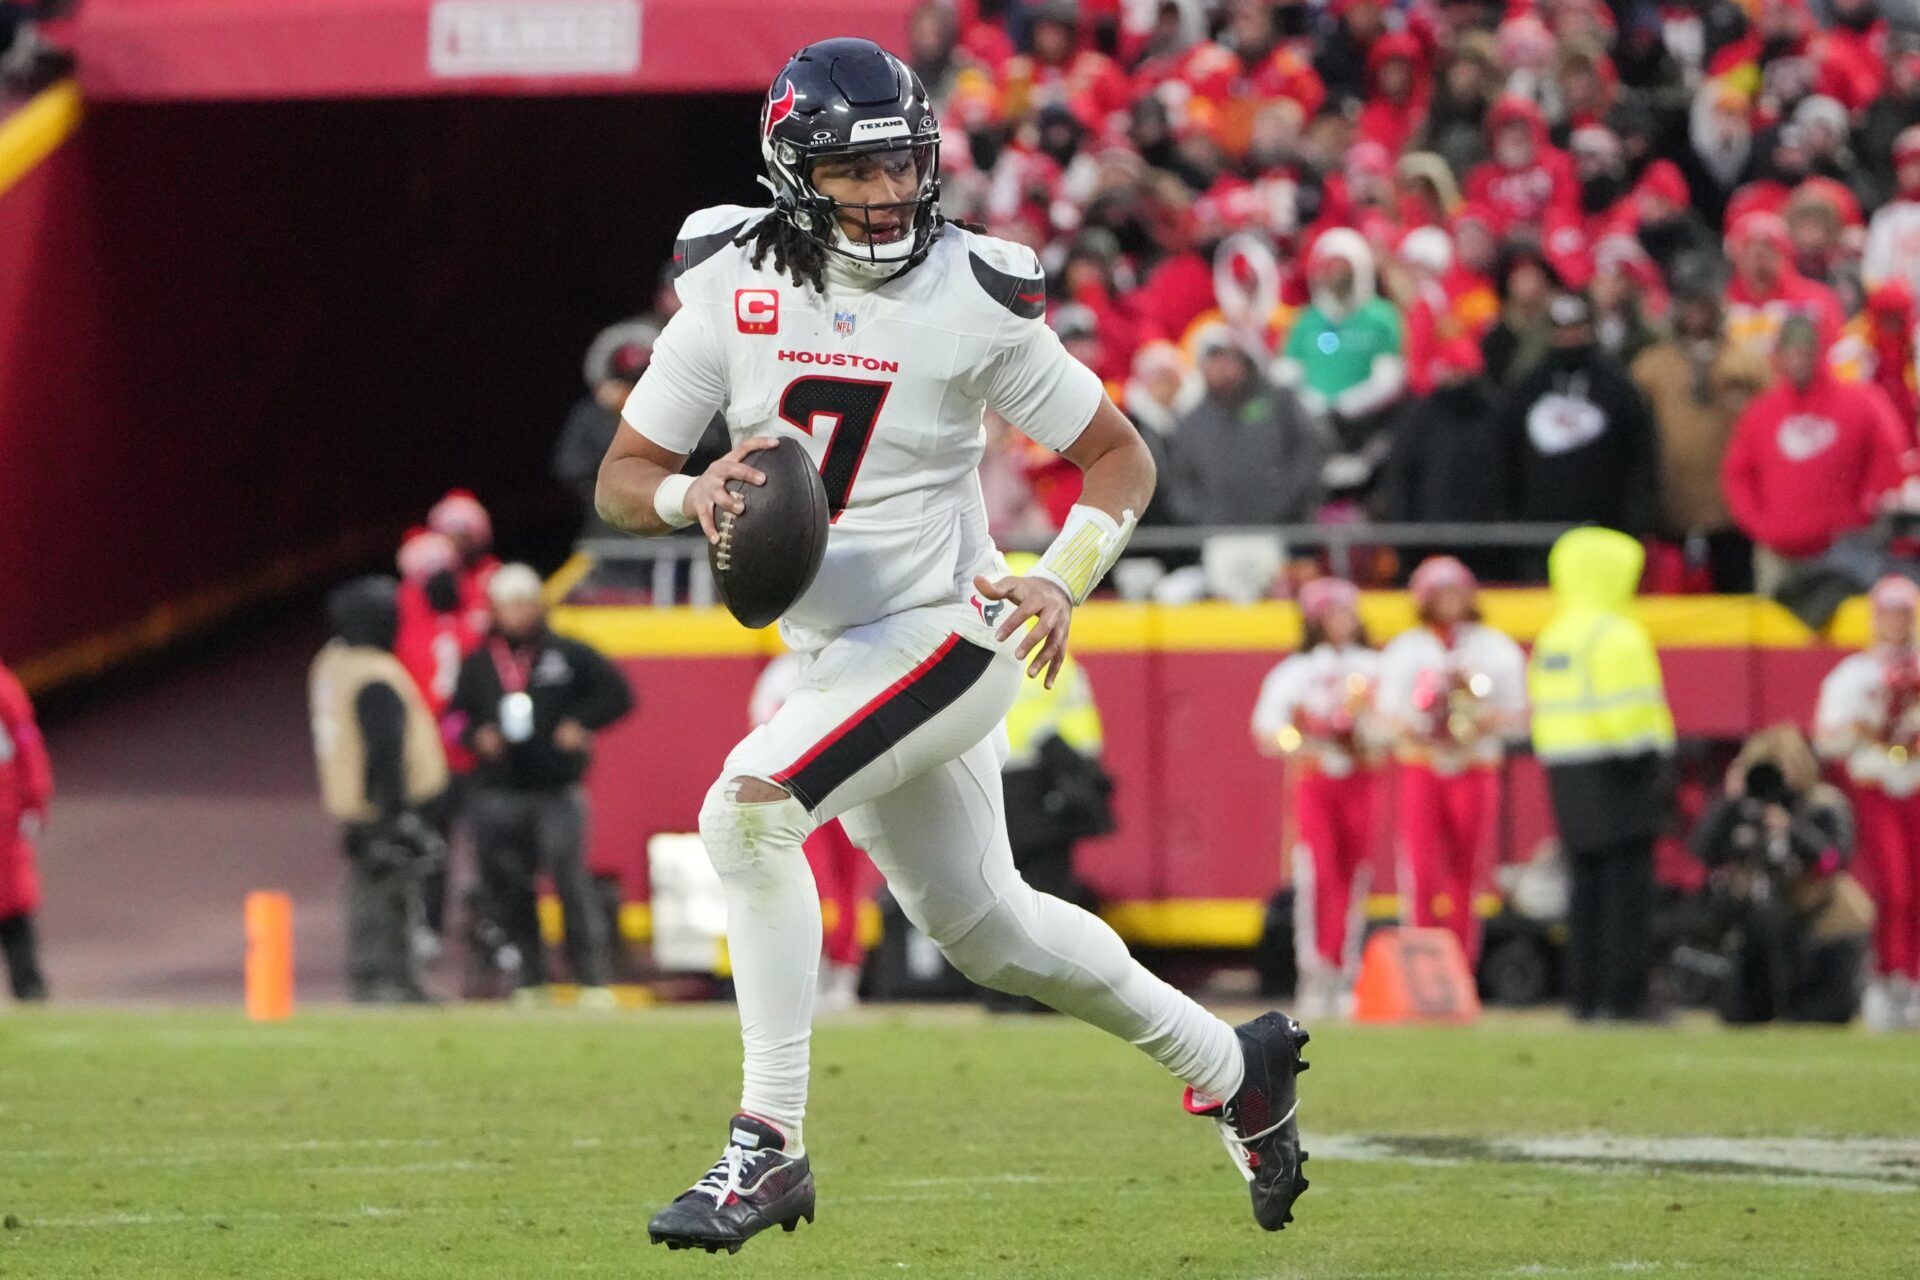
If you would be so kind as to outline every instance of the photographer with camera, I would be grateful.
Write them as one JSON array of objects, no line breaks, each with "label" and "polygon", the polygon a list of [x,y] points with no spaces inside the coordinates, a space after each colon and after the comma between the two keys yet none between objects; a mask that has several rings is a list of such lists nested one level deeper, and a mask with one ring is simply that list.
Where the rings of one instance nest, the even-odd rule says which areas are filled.
[{"label": "photographer with camera", "polygon": [[327,611],[333,637],[314,659],[309,682],[310,715],[323,802],[341,826],[349,867],[349,988],[354,1001],[378,1003],[416,1003],[428,999],[418,980],[411,933],[421,914],[421,878],[444,858],[444,843],[423,815],[447,787],[448,773],[439,727],[410,675],[392,653],[398,624],[397,583],[389,577],[367,576],[340,586],[328,596]]},{"label": "photographer with camera", "polygon": [[1875,1030],[1920,1029],[1920,656],[1915,647],[1916,612],[1920,612],[1920,589],[1905,578],[1889,576],[1876,583],[1869,596],[1873,645],[1843,660],[1823,681],[1816,716],[1816,742],[1823,756],[1843,762],[1858,815],[1861,878],[1878,911],[1874,930],[1875,975],[1863,1001],[1867,1024]]},{"label": "photographer with camera", "polygon": [[1783,1020],[1848,1023],[1859,1008],[1860,975],[1873,919],[1872,903],[1844,868],[1852,853],[1853,819],[1846,799],[1837,789],[1822,782],[1813,752],[1797,728],[1783,724],[1763,730],[1749,739],[1727,773],[1724,795],[1705,812],[1693,835],[1693,851],[1709,866],[1709,918],[1727,967],[1719,1001],[1721,1017],[1732,1025]]}]

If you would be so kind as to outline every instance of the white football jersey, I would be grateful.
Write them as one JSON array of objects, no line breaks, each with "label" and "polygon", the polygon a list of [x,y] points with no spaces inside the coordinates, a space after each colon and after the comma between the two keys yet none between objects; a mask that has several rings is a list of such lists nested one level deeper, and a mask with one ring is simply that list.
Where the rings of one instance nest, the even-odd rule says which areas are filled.
[{"label": "white football jersey", "polygon": [[1814,718],[1815,745],[1822,756],[1843,761],[1852,782],[1877,787],[1891,795],[1903,797],[1920,791],[1920,758],[1894,758],[1879,741],[1906,741],[1915,735],[1920,708],[1906,708],[1900,724],[1888,723],[1894,712],[1888,678],[1889,652],[1878,647],[1845,658],[1822,680]]},{"label": "white football jersey", "polygon": [[[1311,651],[1289,655],[1270,671],[1260,687],[1251,721],[1252,731],[1261,740],[1272,741],[1303,715],[1329,721],[1346,712],[1356,712],[1358,740],[1370,745],[1380,738],[1372,705],[1379,680],[1380,660],[1376,651],[1357,644],[1339,648],[1324,642]],[[1305,742],[1324,772],[1337,777],[1351,773],[1358,763],[1339,740],[1309,738]]]},{"label": "white football jersey", "polygon": [[669,452],[690,453],[715,411],[723,411],[734,443],[756,436],[795,437],[821,469],[833,521],[820,574],[782,620],[782,634],[794,649],[813,650],[847,629],[906,609],[964,600],[975,572],[1000,573],[1004,567],[990,539],[977,471],[984,447],[983,410],[993,408],[1041,445],[1066,449],[1090,422],[1104,393],[1097,376],[1070,356],[1043,322],[1045,278],[1031,249],[948,225],[918,266],[879,286],[829,268],[825,295],[774,272],[771,253],[757,270],[734,237],[769,211],[720,205],[688,218],[676,249],[682,309],[668,323],[622,414],[629,425]]},{"label": "white football jersey", "polygon": [[[1523,651],[1509,636],[1483,624],[1465,621],[1454,628],[1450,646],[1433,627],[1421,625],[1397,635],[1382,649],[1376,708],[1405,742],[1420,742],[1420,753],[1430,757],[1436,771],[1450,774],[1472,765],[1495,765],[1503,757],[1505,740],[1518,737],[1526,731],[1526,661]],[[1484,702],[1501,720],[1500,731],[1465,747],[1424,740],[1432,712],[1418,705],[1423,683],[1444,687],[1454,676],[1486,675],[1491,683]]]}]

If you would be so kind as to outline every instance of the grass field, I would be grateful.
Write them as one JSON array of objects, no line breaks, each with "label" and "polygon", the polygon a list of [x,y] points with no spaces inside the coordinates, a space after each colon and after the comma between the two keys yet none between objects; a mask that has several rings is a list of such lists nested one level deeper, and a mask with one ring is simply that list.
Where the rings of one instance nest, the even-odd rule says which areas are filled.
[{"label": "grass field", "polygon": [[1545,1017],[1464,1029],[1325,1029],[1315,1034],[1302,1111],[1314,1185],[1286,1233],[1260,1233],[1210,1128],[1178,1111],[1177,1090],[1140,1056],[1064,1019],[989,1020],[961,1011],[872,1012],[820,1029],[808,1137],[821,1190],[817,1225],[757,1239],[738,1258],[667,1252],[646,1243],[646,1215],[715,1158],[735,1093],[737,1040],[729,1009],[599,1015],[478,1009],[383,1013],[314,1010],[280,1026],[254,1027],[227,1013],[0,1012],[0,1277],[64,1278],[643,1277],[1410,1277],[1617,1276],[1870,1278],[1920,1276],[1920,1039],[1793,1031],[1573,1030]]}]

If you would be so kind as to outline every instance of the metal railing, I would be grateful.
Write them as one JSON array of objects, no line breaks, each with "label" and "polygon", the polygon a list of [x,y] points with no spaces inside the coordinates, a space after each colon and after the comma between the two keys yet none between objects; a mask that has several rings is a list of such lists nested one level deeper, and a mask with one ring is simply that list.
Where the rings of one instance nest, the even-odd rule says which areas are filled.
[{"label": "metal railing", "polygon": [[[1450,550],[1543,550],[1574,526],[1556,523],[1485,523],[1430,523],[1295,524],[1260,526],[1156,526],[1135,530],[1127,558],[1144,558],[1159,554],[1198,555],[1210,540],[1226,537],[1272,539],[1287,555],[1303,551],[1326,551],[1331,571],[1342,576],[1352,576],[1357,548],[1446,548]],[[654,604],[712,605],[718,601],[702,537],[686,535],[662,538],[602,537],[583,539],[576,549],[633,587],[645,584]],[[1045,549],[1046,540],[1011,539],[1002,544],[1004,551],[1038,551]],[[595,573],[587,581],[603,586]]]}]

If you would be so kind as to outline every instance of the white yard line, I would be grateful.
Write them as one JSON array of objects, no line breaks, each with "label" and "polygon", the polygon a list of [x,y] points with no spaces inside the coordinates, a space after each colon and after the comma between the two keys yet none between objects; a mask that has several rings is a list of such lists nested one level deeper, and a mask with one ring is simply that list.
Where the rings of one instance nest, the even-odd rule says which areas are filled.
[{"label": "white yard line", "polygon": [[1620,1136],[1601,1133],[1527,1136],[1490,1135],[1468,1138],[1441,1136],[1307,1135],[1306,1146],[1320,1159],[1441,1166],[1475,1163],[1527,1163],[1591,1173],[1658,1171],[1828,1187],[1865,1192],[1912,1192],[1920,1190],[1920,1139],[1850,1139]]}]

